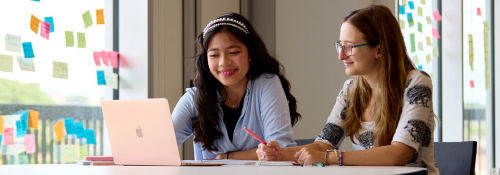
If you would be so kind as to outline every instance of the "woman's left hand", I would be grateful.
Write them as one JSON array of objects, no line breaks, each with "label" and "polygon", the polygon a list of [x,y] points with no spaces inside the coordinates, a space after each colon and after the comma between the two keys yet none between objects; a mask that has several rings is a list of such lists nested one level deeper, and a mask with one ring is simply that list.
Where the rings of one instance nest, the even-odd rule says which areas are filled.
[{"label": "woman's left hand", "polygon": [[314,150],[306,147],[303,147],[300,151],[296,152],[294,156],[296,162],[300,164],[306,165],[310,165],[316,163],[325,163],[325,152],[319,151]]}]

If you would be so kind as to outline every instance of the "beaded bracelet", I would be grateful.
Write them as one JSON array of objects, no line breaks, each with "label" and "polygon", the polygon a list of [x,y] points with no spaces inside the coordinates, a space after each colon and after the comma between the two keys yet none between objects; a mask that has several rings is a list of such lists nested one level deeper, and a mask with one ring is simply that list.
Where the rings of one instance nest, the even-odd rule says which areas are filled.
[{"label": "beaded bracelet", "polygon": [[340,158],[339,153],[337,149],[334,149],[334,152],[336,156],[337,160],[337,161],[339,164],[340,166]]},{"label": "beaded bracelet", "polygon": [[334,151],[331,149],[327,149],[325,155],[325,165],[328,166],[329,166],[328,161],[328,154],[330,151]]},{"label": "beaded bracelet", "polygon": [[343,152],[345,151],[340,150],[340,159],[339,166],[343,166]]}]

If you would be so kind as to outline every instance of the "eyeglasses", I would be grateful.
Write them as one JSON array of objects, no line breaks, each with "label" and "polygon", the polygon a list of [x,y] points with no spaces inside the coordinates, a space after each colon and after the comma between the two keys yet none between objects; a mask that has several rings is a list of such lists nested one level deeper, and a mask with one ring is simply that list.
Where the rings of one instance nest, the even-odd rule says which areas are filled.
[{"label": "eyeglasses", "polygon": [[340,41],[338,41],[334,44],[336,45],[336,49],[339,55],[343,49],[345,56],[351,56],[352,54],[352,49],[358,47],[369,45],[370,45],[369,43],[356,45],[342,45],[341,46]]}]

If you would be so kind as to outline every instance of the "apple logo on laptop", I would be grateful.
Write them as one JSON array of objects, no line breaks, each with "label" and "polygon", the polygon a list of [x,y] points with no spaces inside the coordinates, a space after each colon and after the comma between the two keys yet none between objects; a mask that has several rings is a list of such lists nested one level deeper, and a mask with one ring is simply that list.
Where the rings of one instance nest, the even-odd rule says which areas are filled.
[{"label": "apple logo on laptop", "polygon": [[140,126],[136,129],[136,133],[139,138],[142,138],[143,137],[142,128],[141,130]]}]

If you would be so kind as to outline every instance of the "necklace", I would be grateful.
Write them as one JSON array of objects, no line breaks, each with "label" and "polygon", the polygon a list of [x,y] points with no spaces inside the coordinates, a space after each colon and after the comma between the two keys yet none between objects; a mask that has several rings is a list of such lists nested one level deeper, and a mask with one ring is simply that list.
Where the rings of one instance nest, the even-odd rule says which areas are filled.
[{"label": "necklace", "polygon": [[240,100],[241,102],[241,97],[236,103],[232,105],[232,108],[235,109],[237,104],[239,104]]}]

